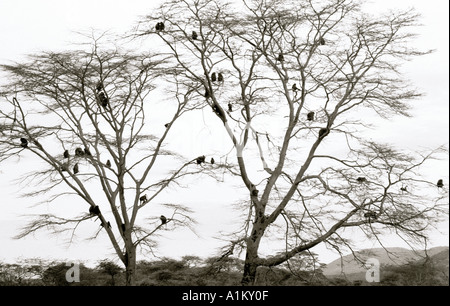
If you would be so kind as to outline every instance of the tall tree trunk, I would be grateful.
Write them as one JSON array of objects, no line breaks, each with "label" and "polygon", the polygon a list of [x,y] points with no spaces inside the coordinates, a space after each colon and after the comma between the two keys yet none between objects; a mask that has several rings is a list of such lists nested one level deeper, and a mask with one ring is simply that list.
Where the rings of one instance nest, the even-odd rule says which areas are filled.
[{"label": "tall tree trunk", "polygon": [[249,254],[249,251],[247,251],[246,258],[244,266],[244,270],[243,275],[241,282],[242,286],[251,286],[255,284],[256,278],[257,265],[254,263]]},{"label": "tall tree trunk", "polygon": [[129,248],[127,248],[127,252],[125,254],[126,260],[125,264],[126,268],[126,286],[134,286],[136,283],[136,248],[133,246]]},{"label": "tall tree trunk", "polygon": [[247,243],[246,260],[245,258],[243,277],[240,283],[244,286],[251,286],[255,284],[256,278],[256,272],[259,265],[257,261],[258,261],[258,252],[260,241],[264,233],[266,226],[262,221],[264,220],[263,214],[256,214],[256,220],[253,226],[252,234],[247,240],[246,245]]}]

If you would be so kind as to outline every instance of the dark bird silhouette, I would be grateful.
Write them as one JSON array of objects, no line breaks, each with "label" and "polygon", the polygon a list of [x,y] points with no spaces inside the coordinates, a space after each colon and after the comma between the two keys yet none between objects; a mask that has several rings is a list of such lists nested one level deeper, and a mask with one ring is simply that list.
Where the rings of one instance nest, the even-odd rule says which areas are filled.
[{"label": "dark bird silhouette", "polygon": [[21,147],[26,148],[28,147],[28,140],[24,138],[20,138],[21,143]]},{"label": "dark bird silhouette", "polygon": [[217,78],[216,74],[214,71],[211,76],[211,80],[212,82],[216,82]]},{"label": "dark bird silhouette", "polygon": [[84,151],[85,155],[89,156],[93,156],[92,155],[90,151],[88,148],[85,148]]},{"label": "dark bird silhouette", "polygon": [[106,165],[107,168],[110,168],[111,167],[111,163],[110,160],[107,160]]},{"label": "dark bird silhouette", "polygon": [[210,163],[213,164],[215,164],[215,162],[214,158],[211,158],[211,159]]},{"label": "dark bird silhouette", "polygon": [[141,203],[143,203],[147,201],[147,195],[144,195],[139,198],[139,199]]},{"label": "dark bird silhouette", "polygon": [[161,223],[162,225],[167,223],[167,218],[163,215],[160,216]]},{"label": "dark bird silhouette", "polygon": [[192,38],[193,40],[197,40],[198,36],[198,35],[196,31],[192,31]]},{"label": "dark bird silhouette", "polygon": [[321,138],[325,136],[329,133],[329,129],[327,128],[321,128],[319,131],[319,138]]},{"label": "dark bird silhouette", "polygon": [[164,126],[166,127],[164,128],[168,128],[170,124],[168,123],[167,122]]},{"label": "dark bird silhouette", "polygon": [[292,89],[294,92],[298,91],[298,88],[295,82],[292,87]]},{"label": "dark bird silhouette", "polygon": [[314,119],[314,117],[315,113],[313,112],[309,112],[307,115],[307,120],[309,121],[313,121]]},{"label": "dark bird silhouette", "polygon": [[284,55],[281,53],[280,53],[277,58],[278,61],[283,62],[284,60]]},{"label": "dark bird silhouette", "polygon": [[76,163],[73,168],[73,173],[75,174],[79,173],[79,168],[78,163]]},{"label": "dark bird silhouette", "polygon": [[158,22],[155,27],[156,31],[163,31],[165,28],[165,26],[163,22]]},{"label": "dark bird silhouette", "polygon": [[105,108],[108,106],[109,102],[109,100],[103,92],[100,92],[99,95],[98,95],[101,106]]},{"label": "dark bird silhouette", "polygon": [[377,214],[375,212],[371,211],[364,214],[365,219],[366,218],[369,218],[369,220],[372,219],[377,219]]},{"label": "dark bird silhouette", "polygon": [[69,151],[67,150],[65,150],[63,154],[64,158],[69,158],[70,154],[69,156]]},{"label": "dark bird silhouette", "polygon": [[100,214],[100,210],[98,206],[96,205],[97,206],[93,206],[91,205],[89,209],[89,213],[92,215],[98,215]]},{"label": "dark bird silhouette", "polygon": [[233,107],[231,103],[228,103],[228,110],[229,112],[233,112]]},{"label": "dark bird silhouette", "polygon": [[67,171],[68,171],[68,167],[67,163],[65,163],[61,165],[60,169],[62,172]]},{"label": "dark bird silhouette", "polygon": [[443,180],[441,179],[439,179],[437,183],[437,187],[439,188],[443,188],[444,184],[443,185]]},{"label": "dark bird silhouette", "polygon": [[364,177],[359,177],[356,179],[358,183],[363,183],[367,181],[368,180]]},{"label": "dark bird silhouette", "polygon": [[81,157],[84,156],[85,152],[80,148],[76,148],[75,152],[75,156]]},{"label": "dark bird silhouette", "polygon": [[402,187],[399,189],[403,192],[407,192],[407,186],[403,187]]},{"label": "dark bird silhouette", "polygon": [[319,44],[321,45],[325,45],[326,43],[324,38],[322,36],[319,40]]},{"label": "dark bird silhouette", "polygon": [[219,82],[223,82],[224,80],[223,74],[220,72],[218,74],[218,80]]},{"label": "dark bird silhouette", "polygon": [[103,85],[102,82],[98,82],[96,86],[97,93],[98,92],[99,92],[103,89]]},{"label": "dark bird silhouette", "polygon": [[203,155],[204,156],[200,156],[196,158],[197,165],[198,163],[199,165],[205,162],[205,158],[207,158]]}]

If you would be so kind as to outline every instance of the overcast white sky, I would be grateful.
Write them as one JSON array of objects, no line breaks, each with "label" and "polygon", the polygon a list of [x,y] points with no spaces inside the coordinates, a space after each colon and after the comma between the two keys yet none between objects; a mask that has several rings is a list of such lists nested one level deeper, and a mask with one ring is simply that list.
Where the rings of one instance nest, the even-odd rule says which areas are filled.
[{"label": "overcast white sky", "polygon": [[[49,0],[0,0],[0,63],[22,59],[23,55],[44,50],[53,50],[64,49],[76,35],[72,31],[86,31],[92,28],[99,30],[109,30],[119,33],[130,29],[139,16],[150,13],[152,8],[163,1],[135,0],[79,0],[75,1]],[[436,49],[436,52],[407,64],[404,69],[415,85],[427,94],[424,99],[418,101],[413,113],[415,117],[411,119],[401,118],[385,123],[376,130],[378,134],[409,149],[415,149],[423,147],[436,147],[442,144],[448,144],[449,113],[449,60],[449,32],[448,0],[373,0],[369,7],[375,11],[380,9],[414,7],[423,15],[423,27],[417,40],[417,46],[426,49]],[[67,247],[59,237],[49,236],[44,232],[21,241],[10,239],[25,220],[18,215],[29,212],[25,208],[34,203],[25,204],[15,193],[18,187],[11,183],[17,172],[10,173],[12,168],[0,164],[0,250],[0,260],[11,261],[20,257],[24,258],[37,257],[73,260],[101,259],[109,254],[109,241],[79,241]],[[182,255],[195,254],[207,256],[212,255],[220,243],[203,234],[200,238],[185,232],[182,241],[173,237],[161,243],[160,255],[176,257]],[[214,225],[224,219],[214,208],[202,208],[204,216],[199,227],[199,233],[217,233]],[[438,165],[439,175],[448,181],[448,157]],[[436,239],[436,245],[448,245],[448,231]],[[218,189],[213,191],[224,195],[218,198],[224,199],[231,190]],[[323,258],[327,261],[336,257],[329,254]],[[180,196],[189,196],[181,193]]]}]

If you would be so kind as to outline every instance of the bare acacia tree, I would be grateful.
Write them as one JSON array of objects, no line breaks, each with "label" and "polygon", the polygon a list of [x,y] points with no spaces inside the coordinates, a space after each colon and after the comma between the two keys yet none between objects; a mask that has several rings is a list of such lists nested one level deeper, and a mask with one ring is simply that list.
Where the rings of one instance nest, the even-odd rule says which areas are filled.
[{"label": "bare acacia tree", "polygon": [[[370,118],[391,118],[396,115],[409,116],[410,102],[421,97],[400,74],[399,64],[416,56],[424,55],[432,51],[422,52],[408,47],[419,17],[414,11],[395,12],[378,16],[370,16],[363,13],[361,3],[351,0],[325,1],[257,0],[241,1],[238,8],[232,4],[213,0],[167,1],[138,24],[135,32],[137,37],[159,37],[164,45],[159,52],[169,55],[184,84],[190,83],[197,94],[193,99],[204,101],[222,123],[234,148],[235,162],[228,165],[231,174],[240,178],[248,191],[248,200],[243,203],[249,214],[244,225],[230,245],[225,256],[239,249],[246,251],[242,285],[254,284],[258,267],[279,265],[300,254],[305,255],[321,243],[338,250],[351,246],[351,228],[382,244],[385,234],[394,233],[410,244],[427,241],[427,230],[448,214],[445,203],[446,192],[436,187],[437,178],[427,178],[420,173],[424,163],[446,150],[439,148],[426,153],[409,153],[389,145],[367,140],[363,133],[373,122]],[[273,241],[278,238],[285,243],[275,254],[262,257],[260,245],[264,237]]]},{"label": "bare acacia tree", "polygon": [[[147,115],[151,112],[158,112],[158,96],[152,97],[158,79],[171,75],[172,71],[159,69],[165,60],[150,54],[137,54],[111,44],[104,36],[81,45],[81,49],[62,52],[45,52],[29,56],[25,62],[0,66],[8,76],[8,83],[1,89],[0,132],[0,159],[1,163],[17,158],[18,162],[33,161],[33,166],[25,180],[36,182],[32,191],[23,195],[30,197],[45,196],[46,202],[61,203],[61,197],[74,195],[82,199],[77,210],[85,212],[77,216],[58,216],[54,214],[42,214],[33,219],[16,238],[21,238],[40,229],[52,229],[56,233],[67,231],[75,231],[81,222],[94,218],[99,221],[99,228],[93,239],[104,229],[118,257],[126,267],[126,284],[133,285],[135,281],[136,252],[138,247],[151,250],[155,243],[151,238],[162,230],[183,226],[191,227],[193,221],[188,215],[188,209],[176,204],[165,204],[172,215],[163,216],[154,211],[144,210],[169,186],[189,173],[189,162],[177,154],[164,148],[169,133],[176,120],[191,108],[188,103],[190,92],[175,91],[171,101],[165,101],[166,125],[159,128],[151,123]],[[143,221],[137,220],[143,213],[148,217]]]}]

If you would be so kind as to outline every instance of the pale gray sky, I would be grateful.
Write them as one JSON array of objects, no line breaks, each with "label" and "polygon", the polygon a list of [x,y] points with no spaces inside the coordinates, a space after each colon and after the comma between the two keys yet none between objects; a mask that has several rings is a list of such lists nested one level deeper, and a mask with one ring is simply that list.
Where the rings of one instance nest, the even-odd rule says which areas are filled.
[{"label": "pale gray sky", "polygon": [[[138,0],[129,1],[109,0],[79,0],[75,1],[47,0],[0,0],[0,63],[22,59],[25,54],[47,50],[58,50],[66,48],[76,35],[73,31],[87,31],[93,28],[100,31],[110,30],[119,33],[130,29],[139,16],[149,13],[160,1]],[[405,65],[403,70],[419,89],[426,93],[425,97],[418,102],[413,112],[415,118],[397,118],[380,126],[373,135],[387,141],[397,142],[401,146],[413,150],[423,147],[436,147],[442,144],[448,144],[449,117],[449,51],[449,21],[447,0],[374,0],[367,6],[374,11],[396,8],[415,7],[423,16],[423,26],[420,30],[416,43],[419,48],[428,49],[437,49],[435,53],[418,59]],[[29,208],[33,203],[25,203],[15,194],[19,186],[12,183],[17,176],[16,165],[0,165],[0,204],[2,213],[0,215],[0,260],[12,261],[19,257],[27,258],[36,257],[75,260],[102,259],[112,252],[108,238],[88,242],[80,240],[67,247],[61,237],[49,236],[45,231],[21,241],[11,239],[19,227],[25,224],[26,219],[20,218],[20,214],[42,212],[43,207]],[[232,187],[214,186],[212,191],[222,202],[215,200],[215,205],[198,208],[200,238],[190,233],[182,232],[179,236],[167,235],[167,240],[162,240],[159,254],[163,256],[175,257],[192,254],[207,256],[214,255],[215,248],[221,245],[220,241],[210,239],[210,235],[219,236],[216,224],[231,223],[224,216],[231,208],[230,194],[234,195]],[[184,198],[194,197],[202,191],[201,185],[192,189],[179,191],[178,196]],[[435,166],[448,183],[448,157]],[[436,245],[448,245],[448,229],[442,236],[436,236]],[[324,253],[323,261],[334,259],[336,255]],[[218,212],[217,207],[224,207],[222,211]]]}]

